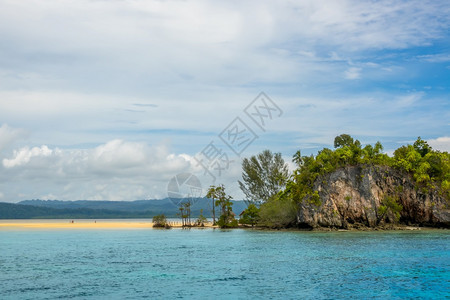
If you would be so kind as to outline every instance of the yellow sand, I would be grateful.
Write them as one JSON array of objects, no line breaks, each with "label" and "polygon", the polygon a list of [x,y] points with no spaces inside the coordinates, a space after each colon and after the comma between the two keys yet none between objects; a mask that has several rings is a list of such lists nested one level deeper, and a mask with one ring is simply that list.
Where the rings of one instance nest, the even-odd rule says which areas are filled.
[{"label": "yellow sand", "polygon": [[[104,220],[74,220],[73,224],[71,220],[57,220],[52,221],[40,220],[0,220],[0,230],[5,229],[26,229],[24,228],[33,229],[102,229],[139,229],[152,228],[153,226],[151,220],[147,221],[140,221],[116,220],[112,221]],[[181,222],[169,222],[172,227],[182,227]],[[211,224],[205,224],[205,227],[212,227]]]}]

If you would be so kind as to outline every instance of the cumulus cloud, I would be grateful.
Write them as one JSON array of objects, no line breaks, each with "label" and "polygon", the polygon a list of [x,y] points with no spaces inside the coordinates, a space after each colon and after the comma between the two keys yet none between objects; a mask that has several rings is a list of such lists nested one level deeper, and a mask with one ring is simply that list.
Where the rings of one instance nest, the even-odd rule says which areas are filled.
[{"label": "cumulus cloud", "polygon": [[14,157],[11,159],[3,159],[3,166],[6,168],[12,168],[16,166],[19,166],[27,164],[30,160],[31,158],[36,157],[47,157],[53,154],[53,150],[49,149],[46,145],[44,145],[40,147],[34,147],[30,149],[29,147],[25,147],[14,151]]},{"label": "cumulus cloud", "polygon": [[[0,187],[8,186],[8,197],[19,197],[19,193],[30,198],[55,199],[71,200],[76,199],[109,200],[130,200],[150,198],[162,198],[167,196],[166,190],[168,181],[177,174],[185,172],[196,173],[200,178],[203,174],[203,170],[190,155],[170,153],[167,146],[163,144],[153,147],[143,143],[125,141],[116,139],[91,149],[66,149],[50,148],[45,145],[38,147],[24,147],[14,151],[12,157],[3,159],[4,170],[0,175],[1,182]],[[229,173],[222,180],[236,176],[236,170],[241,168],[239,164],[235,164],[234,168],[230,168]],[[204,178],[203,183],[206,188],[210,182]]]},{"label": "cumulus cloud", "polygon": [[[144,143],[132,142],[127,142],[122,140],[116,139],[91,149],[74,149],[62,150],[57,148],[51,149],[45,145],[38,147],[25,147],[14,151],[12,158],[7,158],[3,159],[3,166],[8,169],[19,168],[24,168],[28,165],[33,165],[40,166],[44,169],[48,169],[59,170],[59,175],[68,176],[69,180],[72,173],[80,175],[85,174],[100,173],[104,176],[125,176],[131,172],[137,175],[145,175],[150,176],[152,172],[159,173],[177,171],[190,168],[190,156],[185,154],[177,155],[169,153],[167,147],[163,144],[153,147],[148,146]],[[36,170],[37,173],[43,171]]]},{"label": "cumulus cloud", "polygon": [[[151,1],[48,1],[44,4],[26,0],[0,2],[0,121],[29,130],[28,146],[16,143],[25,135],[21,130],[3,125],[0,129],[0,187],[6,199],[52,197],[68,199],[135,199],[141,197],[165,197],[165,184],[174,172],[199,171],[191,157],[211,141],[262,90],[268,93],[285,112],[282,119],[273,123],[271,140],[262,138],[249,151],[256,152],[264,148],[281,147],[286,155],[300,147],[318,147],[330,143],[335,135],[346,132],[371,138],[401,136],[443,136],[448,118],[448,97],[433,98],[410,85],[394,90],[395,84],[420,81],[421,70],[412,68],[406,57],[412,53],[424,54],[412,58],[422,64],[448,62],[448,55],[441,49],[429,53],[408,49],[436,44],[447,38],[450,25],[450,6],[444,1],[337,1],[324,4],[314,0],[280,2],[268,1]],[[222,180],[235,183],[240,174],[237,162]],[[173,148],[158,142],[163,140],[172,142]]]},{"label": "cumulus cloud", "polygon": [[439,137],[435,139],[432,139],[426,140],[433,149],[443,151],[450,152],[450,137],[446,136],[442,137]]}]

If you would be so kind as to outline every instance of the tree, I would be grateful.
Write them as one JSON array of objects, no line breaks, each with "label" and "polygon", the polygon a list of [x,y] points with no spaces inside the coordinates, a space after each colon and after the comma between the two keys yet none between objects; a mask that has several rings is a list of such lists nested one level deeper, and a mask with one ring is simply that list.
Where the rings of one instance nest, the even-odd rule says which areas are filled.
[{"label": "tree", "polygon": [[168,223],[166,218],[164,214],[159,215],[155,216],[154,216],[152,220],[153,224],[153,227],[170,228],[170,225]]},{"label": "tree", "polygon": [[432,151],[432,149],[428,144],[426,141],[422,140],[420,136],[419,136],[413,145],[414,149],[423,157],[427,154]]},{"label": "tree", "polygon": [[247,224],[252,226],[252,228],[256,225],[259,219],[259,209],[253,204],[249,204],[249,206],[243,212],[239,221],[240,224]]},{"label": "tree", "polygon": [[403,207],[402,205],[398,203],[398,201],[397,197],[393,197],[389,196],[386,195],[378,208],[377,213],[377,226],[381,221],[386,219],[386,216],[393,223],[397,222],[400,218],[400,212],[402,211]]},{"label": "tree", "polygon": [[288,166],[284,161],[280,153],[273,153],[269,150],[265,150],[258,155],[243,159],[242,166],[243,172],[242,174],[243,182],[239,181],[239,185],[244,194],[245,194],[247,203],[252,203],[258,205],[267,201],[285,187],[288,177]]},{"label": "tree", "polygon": [[183,203],[184,208],[185,212],[185,216],[186,220],[185,225],[191,226],[191,203],[189,199],[187,202]]},{"label": "tree", "polygon": [[261,205],[258,215],[259,215],[261,224],[272,228],[286,228],[292,226],[294,226],[297,220],[297,210],[298,206],[293,200],[287,197],[280,197],[276,196],[265,203]]},{"label": "tree", "polygon": [[185,203],[181,203],[179,208],[180,212],[178,215],[181,217],[182,221],[182,225],[183,227],[187,225],[187,217],[188,217],[186,209]]},{"label": "tree", "polygon": [[237,227],[237,222],[234,218],[232,210],[232,203],[231,201],[232,197],[226,194],[224,185],[220,185],[218,186],[211,186],[208,191],[207,197],[215,200],[214,206],[218,206],[221,211],[221,215],[217,223],[221,228],[233,227]]},{"label": "tree", "polygon": [[336,148],[340,148],[346,146],[350,147],[354,144],[354,140],[350,135],[346,134],[342,134],[340,135],[335,137],[334,143],[334,147]]},{"label": "tree", "polygon": [[203,214],[203,209],[200,209],[200,214],[196,222],[197,226],[199,226],[204,227],[204,223],[208,220],[207,219]]},{"label": "tree", "polygon": [[215,201],[217,200],[218,194],[217,189],[213,184],[209,189],[207,193],[206,197],[212,200],[212,209],[213,221],[213,225],[216,225],[215,208]]},{"label": "tree", "polygon": [[[354,140],[350,135],[346,134],[342,134],[335,137],[334,143],[334,147],[337,148],[335,152],[339,158],[341,164],[348,165],[346,164],[354,165],[360,163],[365,152],[361,147],[361,144],[359,140]],[[365,150],[371,151],[368,146]]]},{"label": "tree", "polygon": [[296,167],[301,167],[303,164],[303,160],[301,155],[301,151],[299,149],[293,156],[293,157],[292,161],[298,166]]}]

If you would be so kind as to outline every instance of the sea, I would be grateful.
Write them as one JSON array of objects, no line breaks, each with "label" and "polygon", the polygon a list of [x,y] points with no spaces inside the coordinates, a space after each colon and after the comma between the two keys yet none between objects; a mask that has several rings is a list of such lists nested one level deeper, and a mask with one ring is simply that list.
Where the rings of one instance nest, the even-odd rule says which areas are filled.
[{"label": "sea", "polygon": [[22,229],[0,230],[0,299],[244,299],[450,299],[450,230],[435,230],[364,232],[335,232],[283,231],[240,229],[225,230],[209,228],[175,229]]}]

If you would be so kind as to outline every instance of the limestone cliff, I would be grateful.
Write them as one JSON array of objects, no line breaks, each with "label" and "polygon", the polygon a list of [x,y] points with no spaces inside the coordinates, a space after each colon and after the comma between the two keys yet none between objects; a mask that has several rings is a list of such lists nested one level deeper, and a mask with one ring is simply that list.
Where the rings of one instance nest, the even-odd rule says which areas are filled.
[{"label": "limestone cliff", "polygon": [[[450,227],[450,209],[449,201],[436,190],[425,191],[418,188],[415,183],[409,175],[388,167],[374,166],[352,166],[339,169],[316,180],[314,190],[318,191],[321,203],[319,206],[303,201],[300,207],[297,219],[299,226],[347,228],[351,226],[365,225],[371,227],[382,225],[384,221],[380,221],[379,207],[386,195],[394,197],[403,207],[400,213],[399,223],[429,226]],[[393,222],[393,216],[387,216],[385,223]]]}]

